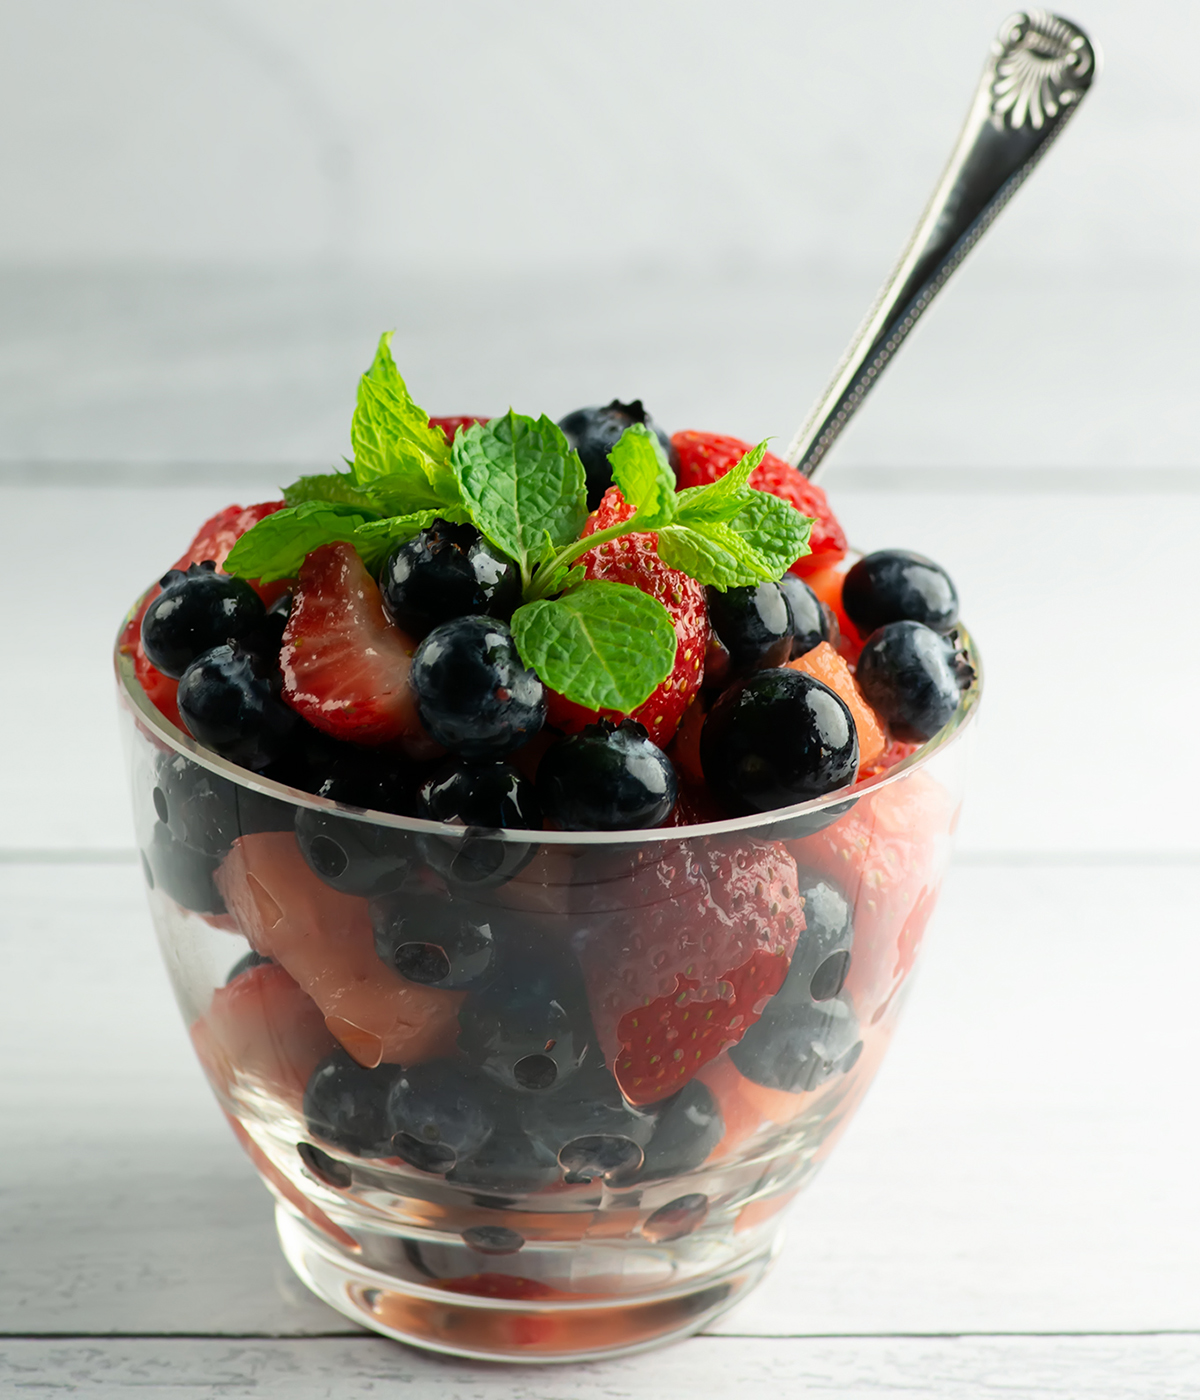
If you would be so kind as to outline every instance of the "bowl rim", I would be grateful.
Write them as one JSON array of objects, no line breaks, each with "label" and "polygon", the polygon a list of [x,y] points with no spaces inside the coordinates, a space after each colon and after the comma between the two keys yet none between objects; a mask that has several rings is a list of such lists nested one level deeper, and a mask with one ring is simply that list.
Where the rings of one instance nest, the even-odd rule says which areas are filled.
[{"label": "bowl rim", "polygon": [[982,696],[983,674],[979,653],[967,628],[960,622],[956,627],[974,670],[974,678],[962,694],[957,712],[946,726],[913,753],[881,775],[795,805],[720,821],[681,826],[612,831],[571,831],[457,827],[438,822],[352,806],[294,788],[241,767],[204,748],[194,738],[168,720],[149,699],[137,678],[131,649],[123,651],[122,638],[144,599],[138,598],[121,625],[113,651],[119,702],[131,711],[135,723],[147,731],[151,740],[241,787],[295,806],[413,834],[447,838],[486,835],[492,840],[560,847],[641,845],[740,834],[752,836],[761,828],[764,839],[780,839],[769,829],[789,820],[815,816],[852,798],[858,800],[906,778],[960,739],[976,718]]}]

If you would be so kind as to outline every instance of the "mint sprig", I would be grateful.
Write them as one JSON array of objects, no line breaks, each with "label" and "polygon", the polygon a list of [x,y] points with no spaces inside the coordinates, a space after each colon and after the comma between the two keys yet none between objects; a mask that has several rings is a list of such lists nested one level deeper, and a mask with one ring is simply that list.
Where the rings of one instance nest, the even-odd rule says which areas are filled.
[{"label": "mint sprig", "polygon": [[396,546],[440,519],[471,523],[520,569],[524,602],[512,615],[513,636],[523,660],[553,689],[586,708],[628,712],[644,702],[675,666],[676,636],[671,616],[655,598],[630,585],[588,579],[579,559],[590,550],[630,533],[655,532],[661,561],[708,586],[724,589],[778,579],[807,549],[812,523],[783,499],[753,489],[748,482],[767,449],[763,442],[715,483],[676,492],[673,471],[655,434],[639,423],[628,428],[609,454],[614,483],[633,510],[630,518],[581,538],[587,515],[584,469],[559,428],[545,416],[535,419],[512,412],[457,433],[452,446],[413,400],[392,359],[389,333],[382,336],[371,365],[361,379],[350,433],[354,454],[349,471],[303,477],[284,490],[285,508],[265,518],[237,541],[224,566],[231,574],[266,581],[294,577],[311,551],[330,542],[352,543],[369,569],[376,572]]}]

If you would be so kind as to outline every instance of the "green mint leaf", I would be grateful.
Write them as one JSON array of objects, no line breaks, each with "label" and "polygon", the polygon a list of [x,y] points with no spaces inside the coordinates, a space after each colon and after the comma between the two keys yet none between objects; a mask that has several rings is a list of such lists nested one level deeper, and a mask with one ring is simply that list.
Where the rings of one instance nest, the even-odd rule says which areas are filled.
[{"label": "green mint leaf", "polygon": [[664,564],[685,573],[705,586],[715,586],[723,590],[773,580],[781,576],[772,571],[766,559],[747,547],[737,532],[724,522],[712,522],[699,528],[678,524],[668,526],[658,532],[657,553]]},{"label": "green mint leaf", "polygon": [[568,566],[559,564],[551,569],[548,576],[543,583],[541,572],[538,576],[541,596],[548,597],[562,593],[576,587],[586,579],[586,568],[582,565]]},{"label": "green mint leaf", "polygon": [[407,503],[408,511],[443,500],[442,488],[453,479],[448,475],[449,445],[440,429],[429,425],[428,415],[414,402],[391,357],[391,332],[382,335],[372,365],[360,380],[357,403],[350,432],[354,455],[352,467],[356,484],[361,487],[381,477],[399,476],[413,497]]},{"label": "green mint leaf", "polygon": [[629,585],[597,580],[585,582],[561,598],[537,601],[520,607],[512,616],[513,638],[524,663],[534,669],[546,685],[576,703],[592,709],[612,709],[626,714],[641,704],[670,673],[674,665],[677,641],[671,617],[659,601]]},{"label": "green mint leaf", "polygon": [[767,564],[772,579],[780,579],[797,559],[811,552],[809,542],[814,520],[804,515],[789,502],[766,492],[751,490],[747,494],[749,498],[740,511],[726,523],[754,553]]},{"label": "green mint leaf", "polygon": [[236,576],[268,582],[293,577],[297,574],[308,553],[322,545],[336,541],[353,542],[357,528],[367,523],[362,512],[350,505],[319,501],[308,501],[294,507],[287,507],[264,518],[236,542],[223,566],[225,571]]},{"label": "green mint leaf", "polygon": [[288,506],[296,506],[309,501],[321,501],[352,505],[367,514],[373,514],[375,509],[369,497],[355,487],[352,477],[345,473],[336,472],[327,474],[302,477],[283,490],[282,494]]},{"label": "green mint leaf", "polygon": [[526,582],[536,565],[579,536],[587,517],[584,467],[556,424],[543,415],[537,420],[510,412],[502,417],[471,426],[455,436],[451,457],[464,502],[476,527],[495,545],[518,563]]},{"label": "green mint leaf", "polygon": [[445,506],[380,520],[370,521],[356,528],[353,540],[360,556],[370,572],[377,572],[393,549],[431,525],[435,519],[441,518],[452,523],[466,523],[469,518],[464,508]]},{"label": "green mint leaf", "polygon": [[748,485],[749,477],[760,464],[766,453],[767,441],[765,440],[744,455],[737,464],[716,481],[705,486],[689,488],[677,494],[675,517],[680,523],[693,525],[708,521],[726,521],[732,519],[743,507],[751,494],[757,494]]},{"label": "green mint leaf", "polygon": [[636,516],[630,521],[631,529],[652,530],[668,523],[674,517],[677,497],[674,473],[656,435],[642,424],[634,424],[626,429],[607,457],[613,468],[613,482],[619,487],[626,502],[635,508]]}]

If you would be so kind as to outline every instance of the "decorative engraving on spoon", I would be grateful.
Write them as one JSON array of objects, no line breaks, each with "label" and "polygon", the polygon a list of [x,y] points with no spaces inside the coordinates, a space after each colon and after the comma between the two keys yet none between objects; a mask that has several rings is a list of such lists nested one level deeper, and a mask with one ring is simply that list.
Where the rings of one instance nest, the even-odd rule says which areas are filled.
[{"label": "decorative engraving on spoon", "polygon": [[833,379],[792,442],[786,458],[810,478],[921,315],[1033,169],[1090,89],[1098,68],[1098,54],[1086,34],[1073,23],[1040,9],[1015,13],[1003,25],[991,51],[960,137],[931,199],[899,261],[839,365]]}]

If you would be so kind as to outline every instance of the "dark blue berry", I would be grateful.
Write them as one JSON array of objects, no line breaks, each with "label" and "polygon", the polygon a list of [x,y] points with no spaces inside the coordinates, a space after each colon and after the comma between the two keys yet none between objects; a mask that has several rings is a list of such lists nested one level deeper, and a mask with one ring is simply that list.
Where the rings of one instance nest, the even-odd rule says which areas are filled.
[{"label": "dark blue berry", "polygon": [[637,830],[661,825],[674,807],[679,787],[674,768],[664,752],[650,741],[643,726],[630,719],[617,726],[605,720],[555,744],[542,756],[537,775],[538,792],[548,817],[562,830]]},{"label": "dark blue berry", "polygon": [[222,914],[226,912],[225,903],[214,882],[215,873],[220,863],[219,859],[174,839],[169,829],[160,821],[156,821],[150,843],[142,853],[143,871],[150,888],[160,890],[182,907],[199,913]]},{"label": "dark blue berry", "polygon": [[239,823],[236,784],[177,753],[167,752],[159,755],[155,767],[156,785],[151,796],[157,816],[168,828],[174,839],[198,851],[218,857],[226,853],[242,831]]},{"label": "dark blue berry", "polygon": [[864,697],[898,740],[922,742],[932,737],[952,719],[960,703],[959,669],[953,641],[916,621],[893,622],[870,634],[856,666],[856,679]]},{"label": "dark blue berry", "polygon": [[782,666],[792,656],[792,620],[784,593],[778,583],[765,582],[757,585],[731,588],[724,591],[711,587],[707,590],[709,619],[714,633],[729,654],[730,662],[729,674],[735,676],[761,669]]},{"label": "dark blue berry", "polygon": [[741,1074],[764,1087],[795,1093],[812,1090],[841,1073],[848,1072],[858,1060],[862,1048],[857,1019],[845,1000],[835,999],[805,1006],[790,1004],[777,1011],[771,1006],[728,1053]]},{"label": "dark blue berry", "polygon": [[805,581],[788,572],[780,581],[778,585],[784,597],[788,611],[792,635],[790,658],[794,659],[812,650],[822,642],[831,640],[831,614]]},{"label": "dark blue berry", "polygon": [[297,1146],[297,1153],[308,1173],[322,1183],[336,1189],[348,1189],[353,1183],[353,1174],[348,1165],[331,1156],[308,1142],[299,1142]]},{"label": "dark blue berry", "polygon": [[262,621],[244,641],[246,648],[255,652],[265,660],[274,663],[278,662],[284,634],[293,604],[293,594],[287,591],[274,601],[266,611]]},{"label": "dark blue berry", "polygon": [[389,1117],[389,1098],[393,1084],[400,1071],[397,1065],[383,1064],[374,1069],[365,1069],[340,1048],[326,1057],[312,1073],[304,1093],[303,1107],[308,1133],[324,1142],[358,1156],[390,1156],[392,1132]]},{"label": "dark blue berry", "polygon": [[497,762],[465,762],[452,760],[426,779],[418,794],[417,815],[460,829],[444,838],[425,835],[418,839],[429,863],[454,886],[480,888],[502,884],[527,864],[538,848],[535,843],[506,840],[494,834],[503,829],[536,830],[543,826],[542,810],[534,785],[513,767]]},{"label": "dark blue berry", "polygon": [[419,853],[410,834],[374,822],[298,806],[295,815],[296,842],[306,863],[320,879],[341,893],[369,897],[391,893],[403,887],[419,860]]},{"label": "dark blue berry", "polygon": [[655,434],[667,455],[673,469],[678,470],[678,456],[668,436],[645,410],[640,399],[627,404],[614,400],[609,405],[584,408],[573,411],[560,420],[559,425],[571,446],[577,451],[585,470],[588,510],[595,510],[608,487],[612,485],[612,471],[608,455],[627,428],[634,424],[643,424]]},{"label": "dark blue berry", "polygon": [[[483,1192],[510,1198],[549,1187],[562,1179],[562,1171],[557,1160],[545,1146],[522,1131],[516,1118],[515,1105],[501,1118],[496,1087],[493,1084],[489,1106],[501,1120],[483,1144],[457,1162],[446,1174],[447,1181]],[[486,1204],[499,1205],[498,1201],[491,1199]]]},{"label": "dark blue berry", "polygon": [[443,1175],[480,1148],[497,1127],[495,1086],[456,1061],[435,1059],[400,1072],[393,1081],[388,1102],[388,1124],[391,1130],[391,1152],[419,1170]]},{"label": "dark blue berry", "polygon": [[958,618],[958,595],[945,569],[923,556],[904,550],[883,550],[865,556],[848,571],[843,584],[842,599],[846,614],[864,636],[887,624],[902,621],[918,622],[938,632],[948,632]]},{"label": "dark blue berry", "polygon": [[506,621],[470,615],[441,624],[426,637],[414,655],[411,677],[422,722],[436,742],[470,760],[497,759],[526,742],[543,726],[547,709],[543,685],[534,672],[522,664]]},{"label": "dark blue berry", "polygon": [[247,582],[216,571],[212,561],[190,566],[187,571],[171,570],[161,581],[163,592],[151,602],[142,620],[141,639],[146,656],[161,673],[178,680],[197,657],[224,643],[239,641],[251,635],[263,622],[265,611],[261,600]]},{"label": "dark blue berry", "polygon": [[443,895],[416,892],[373,901],[371,910],[376,952],[382,961],[410,981],[455,990],[478,989],[486,984],[492,971],[496,949],[494,920],[484,908]]},{"label": "dark blue berry", "polygon": [[595,1066],[588,1065],[556,1092],[523,1098],[521,1109],[521,1125],[528,1136],[547,1148],[558,1160],[569,1183],[577,1183],[601,1179],[614,1182],[627,1180],[642,1168],[646,1146],[656,1129],[657,1111],[635,1108],[624,1099],[610,1072],[598,1060]]},{"label": "dark blue berry", "polygon": [[204,745],[233,762],[250,769],[262,769],[285,754],[302,722],[280,697],[281,681],[277,670],[252,653],[229,644],[215,647],[194,660],[181,677],[176,697],[180,713],[189,732]]},{"label": "dark blue berry", "polygon": [[644,1166],[635,1179],[639,1181],[670,1177],[695,1169],[705,1161],[724,1135],[724,1125],[718,1105],[710,1090],[698,1080],[693,1080],[659,1106],[653,1134],[646,1149]]},{"label": "dark blue berry", "polygon": [[823,876],[800,866],[797,877],[797,892],[803,898],[805,927],[799,937],[784,983],[768,1005],[774,1015],[789,1005],[803,1006],[831,1000],[842,992],[850,967],[854,930],[851,904],[841,890]]},{"label": "dark blue berry", "polygon": [[464,1058],[507,1089],[528,1093],[544,1093],[560,1085],[577,1072],[589,1051],[596,1053],[581,975],[570,953],[532,940],[525,946],[506,944],[496,974],[483,991],[469,993],[460,1009],[458,1047]]},{"label": "dark blue berry", "polygon": [[701,763],[711,790],[728,809],[738,814],[766,811],[815,799],[853,782],[858,768],[858,739],[849,707],[828,687],[806,674],[785,668],[761,671],[722,694],[707,717],[701,736]]},{"label": "dark blue berry", "polygon": [[416,638],[424,637],[433,627],[462,615],[481,614],[507,619],[520,601],[521,583],[517,566],[498,551],[471,524],[453,524],[438,518],[425,530],[397,547],[387,560],[379,579],[385,606],[396,624]]},{"label": "dark blue berry", "polygon": [[273,963],[273,959],[251,949],[239,959],[230,969],[224,982],[227,986],[244,973],[256,967]]}]

